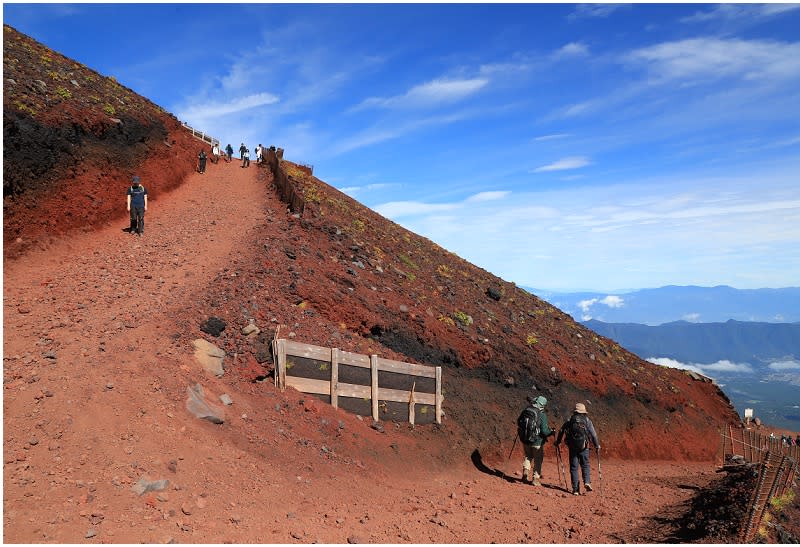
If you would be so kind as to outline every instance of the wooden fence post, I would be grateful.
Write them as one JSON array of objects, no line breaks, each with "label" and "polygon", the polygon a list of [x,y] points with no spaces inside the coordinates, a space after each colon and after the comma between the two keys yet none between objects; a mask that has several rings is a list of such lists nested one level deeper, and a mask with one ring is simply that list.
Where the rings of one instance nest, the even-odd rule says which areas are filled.
[{"label": "wooden fence post", "polygon": [[437,424],[441,424],[442,410],[442,369],[440,365],[435,368],[435,380],[436,384],[435,399],[435,418]]},{"label": "wooden fence post", "polygon": [[339,353],[339,348],[331,348],[331,379],[330,384],[331,388],[330,392],[331,404],[334,408],[338,408],[338,375]]},{"label": "wooden fence post", "polygon": [[278,342],[278,386],[281,391],[285,391],[286,387],[286,353],[285,340],[281,339]]},{"label": "wooden fence post", "polygon": [[415,383],[414,381],[411,391],[409,399],[409,422],[412,426],[415,425],[415,405],[414,394],[416,381]]},{"label": "wooden fence post", "polygon": [[378,374],[378,355],[370,355],[371,381],[371,390],[372,416],[374,421],[379,421],[379,397]]}]

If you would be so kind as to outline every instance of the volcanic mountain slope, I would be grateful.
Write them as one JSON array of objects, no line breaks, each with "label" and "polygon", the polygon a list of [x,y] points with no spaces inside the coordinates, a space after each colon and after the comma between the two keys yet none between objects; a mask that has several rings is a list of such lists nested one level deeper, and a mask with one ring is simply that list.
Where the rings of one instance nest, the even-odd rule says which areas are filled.
[{"label": "volcanic mountain slope", "polygon": [[147,180],[151,198],[178,185],[194,168],[196,155],[201,143],[186,132],[176,118],[116,81],[66,57],[4,24],[3,136],[4,257],[9,257],[47,244],[60,235],[97,226],[125,214],[119,207],[119,195],[125,191],[134,173]]},{"label": "volcanic mountain slope", "polygon": [[[608,454],[628,457],[709,459],[715,444],[706,442],[720,427],[737,419],[727,399],[715,385],[694,380],[682,372],[649,364],[580,325],[549,304],[387,220],[287,161],[283,167],[306,207],[282,240],[265,242],[255,262],[238,265],[245,273],[208,287],[207,298],[221,304],[208,311],[234,325],[243,321],[241,295],[265,300],[280,292],[289,300],[299,340],[445,367],[446,420],[460,428],[455,444],[501,447],[512,437],[510,425],[527,393],[541,393],[550,398],[552,419],[560,423],[577,400],[588,404]],[[179,185],[193,166],[198,141],[190,140],[176,119],[128,89],[52,51],[6,26],[4,57],[4,228],[7,259],[38,237],[105,224],[125,212],[118,206],[130,173],[141,174],[153,199]],[[253,297],[251,288],[262,287]]]},{"label": "volcanic mountain slope", "polygon": [[[711,480],[705,471],[717,447],[717,429],[738,419],[715,385],[646,363],[530,294],[372,212],[289,161],[280,162],[303,213],[287,210],[266,163],[241,170],[237,163],[210,165],[206,174],[192,173],[199,144],[168,114],[128,90],[4,26],[4,180],[12,181],[4,195],[4,540],[15,542],[398,542],[602,542],[631,539],[627,527],[666,504],[687,502],[686,484],[700,488]],[[385,422],[382,428],[295,391],[274,389],[264,348],[277,330],[300,341],[444,367],[444,419],[441,426]],[[546,450],[544,489],[519,484],[519,446],[510,462],[515,419],[529,393],[546,394],[551,422],[559,424],[578,400],[587,403],[601,437],[604,459],[599,496],[566,497],[550,446]],[[144,238],[125,234],[124,191],[130,174],[140,175],[151,196]],[[186,410],[187,390],[199,384],[210,399],[227,392],[234,401],[221,425],[199,420]],[[206,337],[226,351],[224,376],[207,375],[193,359],[192,340]],[[137,495],[131,488],[143,479],[169,479],[169,489]],[[44,136],[50,154],[42,164],[28,150]],[[211,316],[228,325],[217,337],[200,329]],[[252,320],[264,332],[255,341],[240,330]],[[670,463],[623,461],[617,458],[675,460]]]}]

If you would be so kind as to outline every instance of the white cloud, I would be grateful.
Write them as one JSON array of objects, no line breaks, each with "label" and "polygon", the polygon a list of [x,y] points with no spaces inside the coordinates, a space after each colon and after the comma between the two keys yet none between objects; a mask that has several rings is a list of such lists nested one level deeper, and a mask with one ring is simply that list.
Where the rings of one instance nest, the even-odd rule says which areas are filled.
[{"label": "white cloud", "polygon": [[590,158],[583,156],[573,156],[569,157],[563,158],[553,163],[539,167],[533,170],[534,173],[539,172],[544,172],[568,170],[581,168],[591,164]]},{"label": "white cloud", "polygon": [[700,318],[700,314],[698,313],[688,313],[683,316],[682,319],[688,322],[699,322]]},{"label": "white cloud", "polygon": [[728,360],[721,360],[714,363],[706,365],[698,365],[701,369],[717,372],[754,373],[752,366],[747,363],[734,363]]},{"label": "white cloud", "polygon": [[761,82],[765,79],[769,82],[800,77],[800,43],[787,43],[772,41],[708,38],[696,38],[671,42],[667,42],[638,49],[624,57],[630,63],[643,66],[648,69],[655,81],[663,83],[678,80],[695,82],[700,81],[709,81],[730,77]]},{"label": "white cloud", "polygon": [[568,17],[569,19],[590,18],[604,18],[609,16],[616,11],[627,6],[627,4],[578,4],[573,12]]},{"label": "white cloud", "polygon": [[656,365],[679,369],[688,370],[701,374],[705,375],[704,371],[699,367],[695,365],[680,362],[676,360],[668,358],[648,358],[645,360]]},{"label": "white cloud", "polygon": [[280,99],[276,96],[270,93],[263,92],[244,96],[232,99],[226,102],[210,102],[192,105],[179,112],[176,114],[179,118],[187,120],[193,120],[197,119],[206,120],[230,115],[262,106],[278,103]]},{"label": "white cloud", "polygon": [[571,42],[562,47],[554,53],[554,58],[559,59],[569,57],[581,57],[589,54],[589,49],[585,44],[578,42]]},{"label": "white cloud", "polygon": [[363,101],[352,110],[358,110],[369,108],[426,108],[459,101],[477,92],[490,82],[485,78],[474,78],[457,80],[439,79],[415,86],[404,94],[391,97],[372,97]]},{"label": "white cloud", "polygon": [[552,134],[535,137],[533,141],[547,141],[561,139],[566,138],[571,136],[571,134],[565,133],[559,133],[555,134]]},{"label": "white cloud", "polygon": [[792,360],[787,360],[783,361],[779,361],[773,362],[768,365],[770,369],[777,371],[796,370],[800,370],[800,362]]},{"label": "white cloud", "polygon": [[708,373],[731,373],[750,374],[754,372],[753,367],[747,363],[734,363],[728,360],[722,360],[709,364],[685,363],[669,358],[655,358],[651,357],[646,359],[647,361],[658,365],[694,371],[707,376],[712,376]]},{"label": "white cloud", "polygon": [[484,192],[481,192],[467,198],[466,202],[480,202],[493,201],[501,199],[506,197],[511,193],[508,191],[488,191]]},{"label": "white cloud", "polygon": [[789,12],[800,8],[800,4],[782,3],[773,3],[771,4],[722,4],[716,5],[707,11],[699,11],[690,16],[685,17],[679,20],[684,23],[699,23],[718,20],[726,21],[737,20],[749,20],[765,18]]},{"label": "white cloud", "polygon": [[609,295],[599,301],[599,303],[603,304],[611,308],[619,308],[624,307],[624,300],[622,297],[614,295]]}]

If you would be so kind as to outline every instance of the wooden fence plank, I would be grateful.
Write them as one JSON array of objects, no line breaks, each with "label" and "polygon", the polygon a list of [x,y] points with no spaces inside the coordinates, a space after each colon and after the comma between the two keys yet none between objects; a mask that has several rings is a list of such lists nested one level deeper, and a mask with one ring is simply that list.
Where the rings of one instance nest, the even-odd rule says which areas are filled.
[{"label": "wooden fence plank", "polygon": [[435,378],[435,371],[433,367],[397,361],[382,358],[378,358],[378,370],[383,371],[418,376],[431,378]]},{"label": "wooden fence plank", "polygon": [[[292,376],[287,376],[287,385],[305,393],[328,395],[330,392],[330,383],[325,380],[312,379]],[[371,386],[367,386],[354,384],[339,383],[338,396],[343,397],[366,399],[370,398],[371,394]],[[401,403],[408,403],[410,392],[402,390],[397,390],[382,388],[380,391],[380,400]],[[433,405],[435,401],[432,394],[418,393],[414,393],[414,400],[416,404],[422,404]]]},{"label": "wooden fence plank", "polygon": [[279,386],[278,386],[281,391],[285,390],[286,386],[286,349],[285,340],[278,340],[278,352],[279,374],[278,383],[279,381]]},{"label": "wooden fence plank", "polygon": [[287,354],[299,357],[323,361],[330,362],[331,354],[330,348],[301,343],[284,339],[285,349]]},{"label": "wooden fence plank", "polygon": [[370,368],[371,365],[369,357],[364,355],[345,351],[340,351],[340,364],[359,367],[364,368]]}]

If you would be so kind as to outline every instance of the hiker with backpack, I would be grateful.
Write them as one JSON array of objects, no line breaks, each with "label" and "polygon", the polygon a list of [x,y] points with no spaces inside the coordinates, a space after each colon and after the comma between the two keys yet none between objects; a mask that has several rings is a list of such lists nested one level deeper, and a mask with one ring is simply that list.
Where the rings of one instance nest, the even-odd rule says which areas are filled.
[{"label": "hiker with backpack", "polygon": [[564,437],[569,451],[570,471],[572,486],[572,494],[580,495],[580,481],[579,468],[582,476],[586,491],[592,491],[589,457],[589,442],[595,447],[599,454],[600,446],[595,429],[587,414],[586,406],[582,403],[577,403],[570,419],[561,426],[555,444],[558,448]]},{"label": "hiker with backpack", "polygon": [[225,150],[226,154],[227,161],[229,164],[232,160],[233,149],[230,143],[226,146]]},{"label": "hiker with backpack", "polygon": [[207,157],[204,151],[200,150],[198,154],[198,170],[201,174],[205,172]]},{"label": "hiker with backpack", "polygon": [[[547,438],[555,434],[550,428],[544,408],[548,400],[543,396],[527,396],[528,405],[519,416],[517,421],[518,429],[518,435],[522,444],[525,457],[523,463],[522,482],[526,482],[535,486],[541,486],[541,476],[544,448]],[[533,469],[530,468],[533,460]],[[529,474],[533,471],[533,477]]]},{"label": "hiker with backpack", "polygon": [[129,234],[135,234],[142,235],[144,228],[144,215],[147,208],[147,191],[144,186],[140,184],[140,177],[135,175],[132,179],[132,185],[128,188],[126,200],[127,202],[127,209],[130,214],[130,223]]}]

